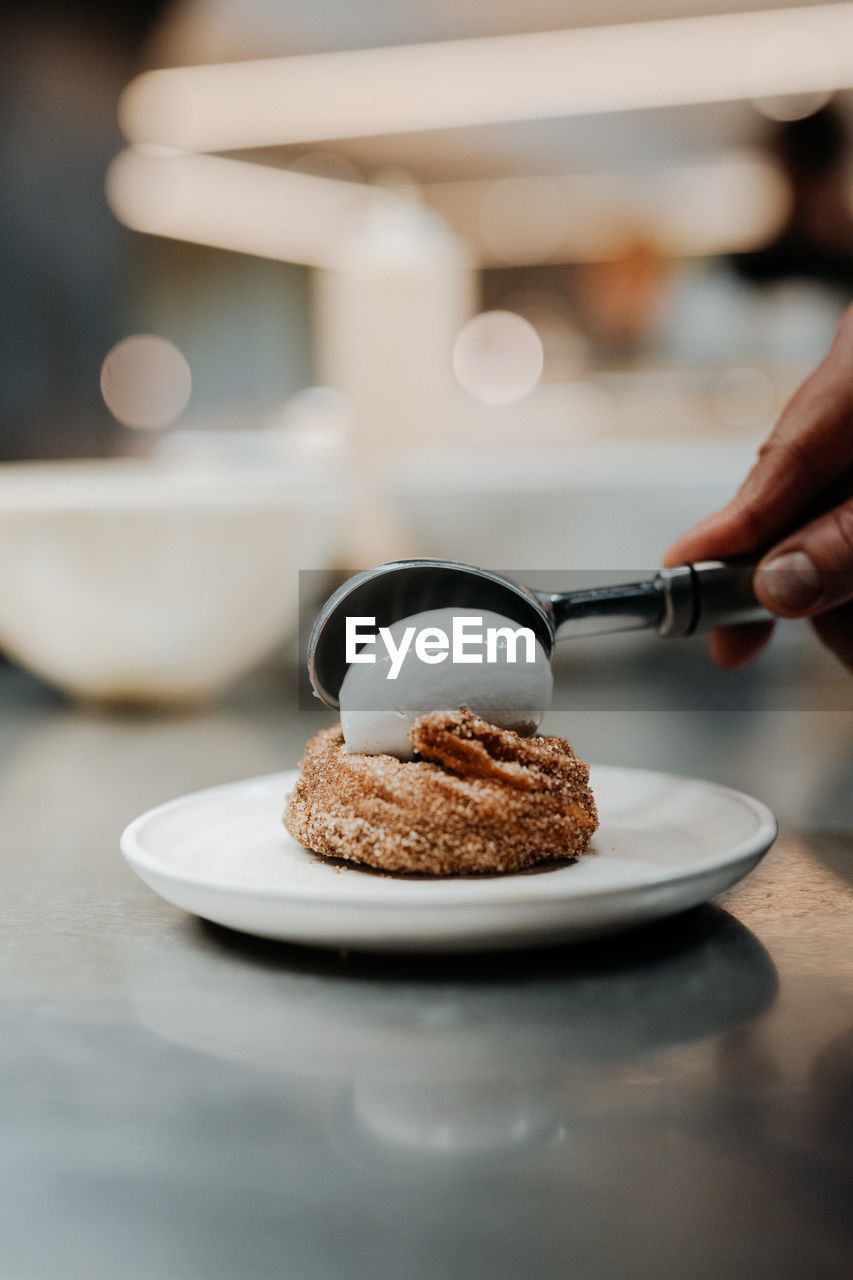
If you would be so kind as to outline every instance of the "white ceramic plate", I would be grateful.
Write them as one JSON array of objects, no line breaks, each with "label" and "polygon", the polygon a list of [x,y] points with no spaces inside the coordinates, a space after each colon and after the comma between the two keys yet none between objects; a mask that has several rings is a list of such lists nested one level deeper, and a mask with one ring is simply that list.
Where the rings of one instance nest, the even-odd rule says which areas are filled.
[{"label": "white ceramic plate", "polygon": [[296,943],[356,949],[427,951],[475,950],[545,944],[609,934],[673,914],[706,901],[747,874],[772,844],[778,827],[768,808],[747,795],[707,782],[648,771],[598,765],[592,769],[591,781],[599,808],[600,825],[589,854],[572,865],[508,876],[434,879],[392,877],[331,863],[305,850],[283,829],[282,810],[297,773],[282,773],[224,785],[173,800],[135,819],[121,836],[122,853],[142,880],[169,902],[206,919],[251,934]]}]

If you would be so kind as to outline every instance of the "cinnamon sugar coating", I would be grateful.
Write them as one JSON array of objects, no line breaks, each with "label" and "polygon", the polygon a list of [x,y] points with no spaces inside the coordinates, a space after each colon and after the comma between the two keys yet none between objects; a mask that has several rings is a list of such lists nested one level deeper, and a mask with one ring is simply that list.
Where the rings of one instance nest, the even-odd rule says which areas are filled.
[{"label": "cinnamon sugar coating", "polygon": [[310,850],[386,871],[443,875],[517,871],[547,860],[577,857],[586,851],[598,821],[587,764],[575,756],[567,740],[555,737],[527,738],[491,725],[464,708],[421,716],[409,734],[421,759],[404,762],[388,755],[347,754],[340,726],[320,731],[307,744],[299,778],[287,806],[284,822],[291,834]]}]

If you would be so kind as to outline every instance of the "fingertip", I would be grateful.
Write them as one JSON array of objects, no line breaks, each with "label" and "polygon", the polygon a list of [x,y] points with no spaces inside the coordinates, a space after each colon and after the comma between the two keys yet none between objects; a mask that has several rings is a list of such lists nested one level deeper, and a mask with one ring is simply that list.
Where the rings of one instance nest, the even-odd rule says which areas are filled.
[{"label": "fingertip", "polygon": [[707,542],[709,525],[713,533],[713,523],[717,517],[711,516],[699,522],[677,538],[666,551],[663,560],[663,564],[668,567],[684,564],[697,557],[697,548],[700,558],[703,553],[702,549]]},{"label": "fingertip", "polygon": [[675,567],[686,562],[681,558],[680,551],[681,539],[668,548],[662,558],[662,563],[663,567]]},{"label": "fingertip", "polygon": [[753,587],[756,597],[763,606],[778,616],[794,618],[817,612],[824,593],[820,573],[810,556],[802,549],[778,548],[766,555],[758,566],[753,578]]},{"label": "fingertip", "polygon": [[774,624],[761,622],[742,626],[718,629],[711,633],[710,642],[710,651],[713,661],[724,670],[733,671],[739,670],[747,666],[765,649],[771,638]]},{"label": "fingertip", "polygon": [[663,560],[664,566],[669,567],[707,559],[715,559],[731,555],[738,555],[750,549],[748,531],[732,514],[729,508],[723,509],[707,517],[682,534],[666,551]]},{"label": "fingertip", "polygon": [[692,530],[677,539],[665,552],[662,561],[664,567],[673,567],[686,564],[694,560],[706,558],[705,545],[705,538],[699,533]]}]

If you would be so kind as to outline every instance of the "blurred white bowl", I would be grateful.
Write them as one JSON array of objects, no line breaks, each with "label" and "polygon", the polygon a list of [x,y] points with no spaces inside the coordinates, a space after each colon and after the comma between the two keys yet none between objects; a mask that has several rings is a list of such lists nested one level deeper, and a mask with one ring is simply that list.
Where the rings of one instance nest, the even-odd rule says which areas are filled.
[{"label": "blurred white bowl", "polygon": [[387,482],[417,554],[452,559],[505,570],[568,569],[630,571],[655,569],[669,543],[686,528],[727,501],[745,475],[756,451],[753,442],[653,441],[641,444],[613,439],[599,445],[569,445],[560,449],[479,449],[401,454],[388,467]]},{"label": "blurred white bowl", "polygon": [[209,696],[252,667],[295,629],[298,604],[298,569],[326,569],[339,554],[346,503],[341,487],[320,483],[295,485],[285,473],[238,467],[191,472],[152,462],[106,461],[60,464],[11,464],[0,467],[0,649],[60,689],[84,698],[136,702],[189,702]]}]

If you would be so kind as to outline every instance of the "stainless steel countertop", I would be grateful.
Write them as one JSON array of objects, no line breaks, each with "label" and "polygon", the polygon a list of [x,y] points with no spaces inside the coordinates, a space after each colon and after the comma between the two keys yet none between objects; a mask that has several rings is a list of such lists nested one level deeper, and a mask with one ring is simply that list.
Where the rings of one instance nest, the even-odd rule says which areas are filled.
[{"label": "stainless steel countertop", "polygon": [[262,943],[200,922],[160,901],[128,871],[118,852],[118,833],[141,810],[191,789],[294,766],[305,740],[328,716],[296,708],[292,673],[269,668],[199,714],[121,714],[71,706],[13,667],[0,665],[0,820],[4,875],[0,1033],[0,1276],[9,1280],[201,1280],[390,1280],[458,1277],[694,1280],[847,1277],[853,1272],[853,811],[853,682],[827,666],[770,660],[758,675],[716,678],[696,650],[664,664],[657,649],[610,673],[579,651],[576,674],[562,672],[561,699],[545,728],[567,734],[584,757],[714,778],[749,790],[777,809],[781,838],[755,874],[714,903],[655,928],[595,946],[473,957],[412,958],[341,955]]}]

